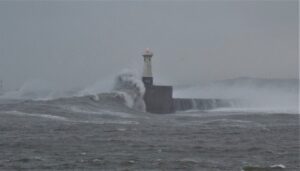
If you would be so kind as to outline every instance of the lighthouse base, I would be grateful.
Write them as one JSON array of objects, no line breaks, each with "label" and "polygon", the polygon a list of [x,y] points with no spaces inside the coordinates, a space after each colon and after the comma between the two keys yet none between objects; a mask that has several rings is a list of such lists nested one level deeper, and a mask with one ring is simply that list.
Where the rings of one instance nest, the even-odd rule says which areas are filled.
[{"label": "lighthouse base", "polygon": [[146,111],[152,113],[157,113],[161,114],[166,113],[172,113],[174,112],[173,103],[172,93],[173,89],[172,86],[146,86],[146,91],[144,96],[144,100],[146,105]]}]

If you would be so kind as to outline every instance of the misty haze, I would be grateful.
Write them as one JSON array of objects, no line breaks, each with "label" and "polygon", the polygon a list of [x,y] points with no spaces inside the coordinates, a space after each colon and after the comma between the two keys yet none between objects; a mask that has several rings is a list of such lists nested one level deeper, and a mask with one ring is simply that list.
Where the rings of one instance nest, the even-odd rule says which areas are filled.
[{"label": "misty haze", "polygon": [[293,171],[300,170],[299,84],[299,62],[298,43],[299,21],[297,0],[275,1],[227,0],[207,1],[88,1],[0,1],[0,170],[162,170],[229,171]]}]

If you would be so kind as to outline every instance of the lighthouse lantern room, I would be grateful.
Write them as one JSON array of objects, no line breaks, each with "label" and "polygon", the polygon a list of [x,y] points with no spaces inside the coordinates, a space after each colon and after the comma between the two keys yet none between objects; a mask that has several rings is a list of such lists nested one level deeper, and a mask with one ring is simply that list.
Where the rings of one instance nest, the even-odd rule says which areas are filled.
[{"label": "lighthouse lantern room", "polygon": [[153,86],[153,79],[152,72],[151,59],[153,55],[153,54],[150,50],[149,48],[146,48],[143,54],[144,60],[144,69],[143,76],[142,81],[143,79],[144,84],[146,87],[151,86]]}]

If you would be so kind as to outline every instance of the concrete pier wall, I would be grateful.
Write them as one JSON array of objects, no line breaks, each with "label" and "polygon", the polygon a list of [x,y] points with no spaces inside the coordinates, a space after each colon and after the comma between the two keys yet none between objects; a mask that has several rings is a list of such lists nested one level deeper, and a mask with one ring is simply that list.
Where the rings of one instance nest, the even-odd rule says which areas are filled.
[{"label": "concrete pier wall", "polygon": [[146,91],[144,96],[144,100],[146,105],[146,111],[150,113],[156,113],[160,114],[173,113],[176,111],[195,110],[208,110],[218,108],[226,107],[230,107],[232,106],[232,102],[231,100],[221,99],[205,99],[183,98],[173,98],[172,95],[172,90],[173,92],[172,86],[146,86]]},{"label": "concrete pier wall", "polygon": [[152,113],[162,113],[160,114],[167,113],[173,113],[174,111],[173,105],[172,90],[173,92],[172,86],[146,86],[146,91],[144,97],[145,102],[146,106],[146,111]]},{"label": "concrete pier wall", "polygon": [[173,106],[175,111],[179,111],[190,110],[194,109],[197,110],[207,110],[217,108],[228,107],[232,106],[231,105],[230,101],[226,100],[218,99],[196,99],[180,98],[177,98],[173,99]]}]

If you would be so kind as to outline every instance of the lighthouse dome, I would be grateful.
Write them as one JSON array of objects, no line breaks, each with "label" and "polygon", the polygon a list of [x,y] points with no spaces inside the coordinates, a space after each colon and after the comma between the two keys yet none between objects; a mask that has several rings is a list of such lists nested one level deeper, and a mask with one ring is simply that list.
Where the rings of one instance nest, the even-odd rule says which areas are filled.
[{"label": "lighthouse dome", "polygon": [[146,48],[144,52],[143,56],[153,56],[153,52],[151,52],[149,48]]}]

